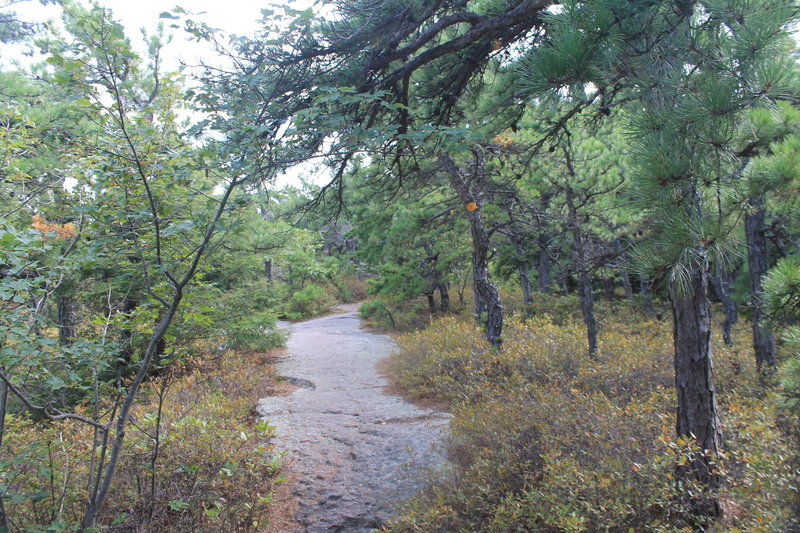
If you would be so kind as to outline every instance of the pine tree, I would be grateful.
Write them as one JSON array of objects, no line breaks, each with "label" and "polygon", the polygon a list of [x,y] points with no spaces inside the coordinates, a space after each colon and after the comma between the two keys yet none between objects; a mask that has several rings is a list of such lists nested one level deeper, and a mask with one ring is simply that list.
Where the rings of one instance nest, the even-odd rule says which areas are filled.
[{"label": "pine tree", "polygon": [[[619,2],[604,0],[593,2],[570,2],[550,20],[553,30],[549,45],[533,51],[527,61],[526,86],[535,95],[554,88],[585,100],[588,86],[596,89],[591,99],[601,101],[601,110],[630,100],[626,110],[631,135],[631,155],[635,164],[632,176],[638,205],[650,216],[649,244],[638,248],[636,255],[642,273],[657,275],[666,282],[672,304],[677,403],[677,435],[694,441],[697,450],[691,460],[677,468],[678,477],[690,508],[698,515],[715,515],[720,511],[714,492],[720,482],[713,458],[722,451],[722,433],[713,381],[708,270],[713,261],[723,260],[725,248],[736,221],[729,198],[731,182],[738,178],[741,164],[732,144],[747,109],[772,105],[783,93],[789,45],[786,30],[794,15],[793,3],[780,0],[743,1],[719,0],[696,2]],[[687,489],[691,485],[700,485],[702,494]]]}]

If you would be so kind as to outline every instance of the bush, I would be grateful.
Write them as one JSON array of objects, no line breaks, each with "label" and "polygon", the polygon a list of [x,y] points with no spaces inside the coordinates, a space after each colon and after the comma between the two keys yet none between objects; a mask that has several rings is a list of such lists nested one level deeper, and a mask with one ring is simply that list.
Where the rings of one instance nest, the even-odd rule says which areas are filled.
[{"label": "bush", "polygon": [[285,332],[277,328],[277,302],[286,297],[285,292],[280,285],[257,281],[224,291],[210,285],[197,286],[187,297],[187,303],[178,323],[180,335],[179,344],[190,346],[195,340],[212,340],[227,349],[251,351],[265,351],[284,345],[286,338]]},{"label": "bush", "polygon": [[[415,395],[448,400],[454,413],[448,447],[451,467],[434,482],[431,489],[404,512],[392,529],[398,532],[452,532],[675,531],[696,527],[675,494],[674,466],[692,456],[694,443],[674,437],[672,348],[670,324],[635,318],[623,305],[618,313],[604,312],[600,341],[602,359],[593,362],[585,356],[583,325],[564,312],[557,321],[541,315],[529,321],[509,320],[502,350],[491,348],[470,319],[446,318],[435,321],[430,329],[400,337],[401,352],[392,360],[392,373]],[[794,470],[785,451],[794,445],[783,430],[773,395],[765,392],[749,349],[748,326],[742,323],[735,331],[736,348],[715,345],[718,392],[729,453],[715,460],[726,481],[720,496],[726,515],[715,527],[720,531],[777,531],[787,526],[797,505]]]},{"label": "bush", "polygon": [[[266,355],[226,352],[223,357],[199,359],[191,362],[188,370],[179,377],[163,375],[148,383],[131,416],[131,424],[110,495],[99,521],[100,529],[114,531],[195,531],[199,532],[262,531],[275,486],[281,482],[281,459],[271,444],[273,428],[255,418],[253,408],[258,398],[268,393],[276,381]],[[0,485],[8,488],[4,507],[21,531],[77,531],[86,494],[85,476],[95,464],[91,461],[94,435],[88,426],[67,422],[43,425],[21,416],[8,416],[0,472]]]},{"label": "bush", "polygon": [[292,294],[287,304],[286,317],[292,320],[299,320],[312,317],[317,316],[327,311],[335,303],[333,298],[321,286],[314,284],[310,284],[298,291]]},{"label": "bush", "polygon": [[427,305],[418,299],[401,303],[391,302],[379,297],[375,297],[363,303],[359,308],[359,316],[368,327],[398,331],[407,331],[427,326],[430,322],[430,316]]},{"label": "bush", "polygon": [[366,283],[359,280],[355,275],[347,275],[342,277],[335,277],[331,280],[335,287],[337,300],[346,303],[351,303],[364,301],[367,297],[366,287]]}]

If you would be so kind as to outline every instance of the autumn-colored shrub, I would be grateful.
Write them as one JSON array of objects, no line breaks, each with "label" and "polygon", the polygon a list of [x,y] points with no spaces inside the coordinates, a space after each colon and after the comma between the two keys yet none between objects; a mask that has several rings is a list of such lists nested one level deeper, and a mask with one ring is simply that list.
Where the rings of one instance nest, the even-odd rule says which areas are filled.
[{"label": "autumn-colored shrub", "polygon": [[361,281],[356,275],[345,275],[340,278],[335,277],[331,280],[336,292],[336,299],[344,303],[351,303],[363,301],[367,298],[367,285],[365,281]]},{"label": "autumn-colored shrub", "polygon": [[[554,318],[542,312],[526,322],[515,318],[508,321],[501,350],[488,346],[481,332],[468,317],[439,319],[427,330],[400,336],[401,352],[394,358],[392,370],[399,382],[415,395],[449,401],[454,415],[448,445],[450,464],[425,495],[412,504],[392,529],[397,532],[502,532],[687,531],[697,527],[677,496],[674,466],[691,457],[694,443],[675,437],[671,323],[633,313],[625,303],[602,308],[599,359],[593,362],[585,354],[585,330],[567,303],[550,305],[559,314]],[[720,496],[724,514],[717,524],[702,526],[717,531],[779,531],[789,526],[797,500],[796,478],[790,459],[791,440],[778,416],[776,396],[758,375],[749,345],[748,324],[738,324],[732,348],[714,341],[715,366],[726,441],[726,455],[714,459],[725,480]]]},{"label": "autumn-colored shrub", "polygon": [[[271,445],[273,427],[256,419],[253,408],[258,398],[269,393],[276,380],[266,355],[257,353],[227,352],[217,357],[207,357],[189,362],[189,368],[178,376],[162,375],[149,382],[133,412],[117,475],[108,500],[100,518],[100,529],[114,531],[192,531],[205,532],[258,531],[263,529],[274,486],[281,481],[281,457]],[[86,494],[85,479],[90,469],[96,469],[99,456],[92,459],[92,440],[99,437],[88,426],[67,422],[42,426],[27,417],[9,416],[6,422],[3,465],[0,484],[9,487],[5,499],[6,510],[21,531],[77,531]]]}]

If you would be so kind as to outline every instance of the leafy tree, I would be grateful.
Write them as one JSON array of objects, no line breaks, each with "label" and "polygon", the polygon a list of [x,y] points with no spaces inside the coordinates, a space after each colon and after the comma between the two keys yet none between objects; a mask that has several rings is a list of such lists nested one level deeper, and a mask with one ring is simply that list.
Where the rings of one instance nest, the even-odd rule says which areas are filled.
[{"label": "leafy tree", "polygon": [[[28,21],[21,19],[13,9],[14,5],[22,3],[29,0],[3,0],[0,4],[0,43],[18,42],[40,30],[42,25],[38,23]],[[42,5],[55,4],[61,4],[61,0],[38,0]]]},{"label": "leafy tree", "polygon": [[[430,187],[424,189],[406,190],[389,198],[376,198],[365,191],[353,200],[350,208],[353,212],[354,233],[357,237],[359,245],[358,254],[378,276],[371,284],[370,292],[384,300],[386,305],[404,307],[422,294],[427,298],[429,312],[449,312],[449,287],[461,268],[464,249],[459,234],[457,221],[453,215],[455,200],[449,195],[443,194]],[[434,301],[437,290],[439,294],[439,305]]]},{"label": "leafy tree", "polygon": [[[68,7],[64,21],[70,37],[42,42],[49,52],[48,67],[36,71],[42,82],[27,82],[22,75],[3,74],[3,82],[14,88],[14,100],[3,101],[2,157],[9,165],[2,170],[2,276],[0,283],[4,309],[0,335],[1,420],[9,408],[55,422],[68,419],[88,425],[94,432],[92,460],[81,494],[69,495],[86,503],[80,520],[83,528],[95,527],[115,476],[131,413],[142,385],[155,368],[166,366],[182,354],[180,342],[201,330],[208,320],[208,296],[216,290],[212,285],[191,286],[208,273],[201,263],[236,226],[236,212],[248,205],[247,198],[234,192],[273,175],[277,162],[261,160],[243,147],[241,130],[231,127],[202,145],[180,132],[176,115],[186,97],[177,75],[160,72],[158,35],[149,41],[149,57],[136,55],[120,24],[103,8]],[[272,103],[261,101],[261,115],[281,123],[286,97]],[[258,138],[278,149],[278,131],[261,132]],[[274,66],[260,78],[275,83],[280,69]],[[197,96],[204,105],[215,103],[212,92]],[[3,487],[3,496],[13,493],[13,487]],[[20,466],[13,457],[4,466]],[[58,500],[47,500],[57,510]],[[42,107],[45,98],[55,103]],[[72,409],[80,402],[86,409]],[[49,303],[57,300],[56,312]]]}]

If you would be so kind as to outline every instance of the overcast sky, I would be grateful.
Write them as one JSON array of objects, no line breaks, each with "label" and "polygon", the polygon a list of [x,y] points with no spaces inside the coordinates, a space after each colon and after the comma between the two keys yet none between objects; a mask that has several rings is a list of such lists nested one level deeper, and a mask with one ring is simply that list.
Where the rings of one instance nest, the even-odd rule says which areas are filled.
[{"label": "overcast sky", "polygon": [[[208,44],[189,39],[182,29],[169,29],[170,20],[158,18],[162,12],[171,10],[177,5],[192,13],[198,13],[193,19],[202,21],[229,34],[247,35],[253,33],[258,27],[262,9],[277,4],[307,7],[312,4],[312,0],[296,0],[291,2],[279,0],[186,0],[177,2],[170,0],[97,0],[98,4],[113,11],[114,17],[124,25],[134,47],[143,52],[144,46],[139,29],[144,28],[149,35],[155,33],[159,22],[163,22],[167,33],[173,36],[171,42],[165,46],[161,55],[164,69],[177,69],[181,61],[189,65],[196,65],[201,57],[212,63],[214,53]],[[61,9],[53,5],[42,6],[37,0],[27,0],[13,5],[10,10],[15,11],[21,20],[43,22],[50,20],[59,21]],[[325,181],[327,173],[314,164],[308,163],[294,168],[278,179],[276,185],[280,187],[287,184],[299,185],[298,177],[303,176],[315,182]],[[0,44],[0,68],[9,66],[14,59],[27,63],[31,60],[23,56],[24,47]],[[4,1],[0,0],[0,6],[5,5]]]},{"label": "overcast sky", "polygon": [[[172,21],[158,18],[160,14],[179,5],[190,12],[199,14],[193,18],[204,21],[212,27],[220,29],[230,34],[252,34],[258,27],[258,21],[261,17],[261,9],[267,7],[273,2],[253,0],[186,0],[182,2],[151,0],[99,0],[98,4],[112,11],[115,19],[119,20],[126,28],[126,32],[136,47],[141,43],[139,30],[143,28],[150,34],[154,34],[159,22],[163,22],[169,33],[174,36],[171,43],[164,50],[163,57],[168,61],[167,68],[176,68],[180,59],[193,65],[200,56],[208,56],[210,50],[201,43],[188,39],[183,30],[172,30],[168,28]],[[43,6],[36,0],[26,0],[13,5],[9,9],[16,12],[21,20],[43,22],[49,20],[60,20],[60,8],[51,4]],[[11,58],[19,55],[22,51],[21,47],[3,45],[2,59],[4,64]],[[0,0],[0,6],[5,3]]]}]

